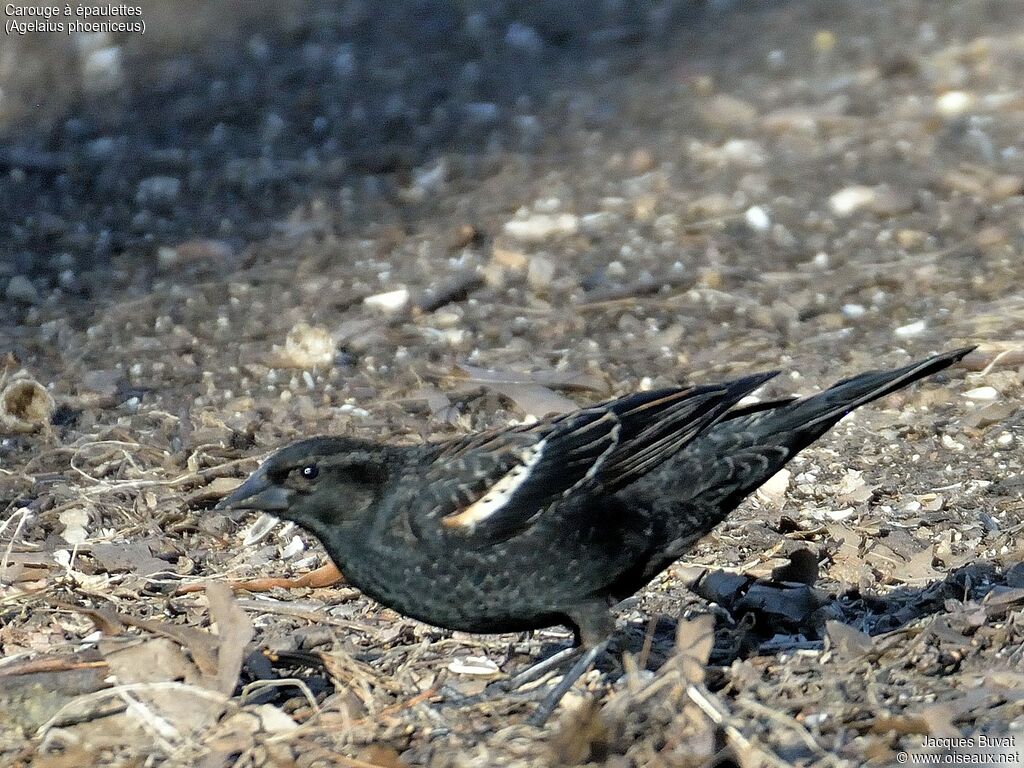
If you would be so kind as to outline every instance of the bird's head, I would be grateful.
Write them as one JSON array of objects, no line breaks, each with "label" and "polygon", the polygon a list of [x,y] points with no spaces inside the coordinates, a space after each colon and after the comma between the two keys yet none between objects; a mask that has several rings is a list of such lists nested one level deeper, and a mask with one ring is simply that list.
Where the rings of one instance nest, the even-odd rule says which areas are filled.
[{"label": "bird's head", "polygon": [[316,437],[294,443],[273,454],[240,486],[216,506],[220,509],[245,509],[262,511],[296,523],[318,534],[359,519],[378,496],[388,479],[393,448],[351,438],[331,437]]}]

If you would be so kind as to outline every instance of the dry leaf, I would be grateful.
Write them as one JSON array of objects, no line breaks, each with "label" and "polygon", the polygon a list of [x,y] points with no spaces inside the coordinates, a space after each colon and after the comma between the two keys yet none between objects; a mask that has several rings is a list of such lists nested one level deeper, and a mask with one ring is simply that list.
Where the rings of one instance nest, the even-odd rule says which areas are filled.
[{"label": "dry leaf", "polygon": [[864,654],[873,647],[873,639],[865,633],[839,621],[829,620],[826,624],[827,637],[832,648],[845,655],[855,656]]},{"label": "dry leaf", "polygon": [[208,583],[206,593],[209,604],[211,620],[217,624],[219,645],[217,655],[218,665],[216,689],[227,695],[231,695],[234,691],[246,652],[247,647],[254,635],[254,628],[248,617],[235,601],[230,587],[222,581]]},{"label": "dry leaf", "polygon": [[714,645],[714,634],[715,620],[713,615],[706,614],[690,621],[680,621],[677,627],[674,663],[678,665],[685,679],[690,683],[696,684],[703,682],[707,663]]}]

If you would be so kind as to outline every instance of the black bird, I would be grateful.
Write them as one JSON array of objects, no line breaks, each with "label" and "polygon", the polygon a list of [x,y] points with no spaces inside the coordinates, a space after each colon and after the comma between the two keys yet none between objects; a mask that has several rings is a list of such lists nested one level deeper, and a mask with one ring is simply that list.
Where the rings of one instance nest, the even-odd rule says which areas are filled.
[{"label": "black bird", "polygon": [[472,632],[511,632],[563,624],[572,627],[586,652],[531,720],[542,723],[571,684],[606,647],[614,627],[609,607],[637,592],[725,518],[749,494],[854,409],[945,368],[964,357],[971,348],[941,354],[896,370],[867,372],[840,382],[817,395],[737,406],[738,402],[777,373],[759,374],[718,385],[665,389],[634,394],[539,422],[422,445],[397,446],[344,437],[316,437],[291,444],[273,455],[219,507],[261,510],[292,521],[316,535],[347,580],[373,598],[403,614],[437,626]]}]

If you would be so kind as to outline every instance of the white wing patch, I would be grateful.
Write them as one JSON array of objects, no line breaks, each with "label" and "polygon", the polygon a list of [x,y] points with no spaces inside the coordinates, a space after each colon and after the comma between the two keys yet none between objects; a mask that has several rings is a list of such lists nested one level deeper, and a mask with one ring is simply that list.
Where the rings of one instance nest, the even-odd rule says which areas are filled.
[{"label": "white wing patch", "polygon": [[448,528],[465,527],[471,534],[477,525],[501,510],[510,500],[516,491],[528,480],[533,469],[541,458],[547,441],[543,440],[526,449],[520,455],[521,463],[513,468],[490,487],[482,497],[457,513],[443,517],[440,523]]}]

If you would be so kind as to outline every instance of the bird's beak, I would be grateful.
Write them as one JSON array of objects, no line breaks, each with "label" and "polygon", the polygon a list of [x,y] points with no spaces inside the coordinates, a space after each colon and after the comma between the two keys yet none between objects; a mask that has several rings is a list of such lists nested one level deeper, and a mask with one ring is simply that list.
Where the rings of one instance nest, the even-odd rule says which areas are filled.
[{"label": "bird's beak", "polygon": [[271,483],[263,471],[257,470],[246,481],[218,503],[215,508],[223,510],[249,509],[275,513],[288,510],[293,492],[289,489]]}]

